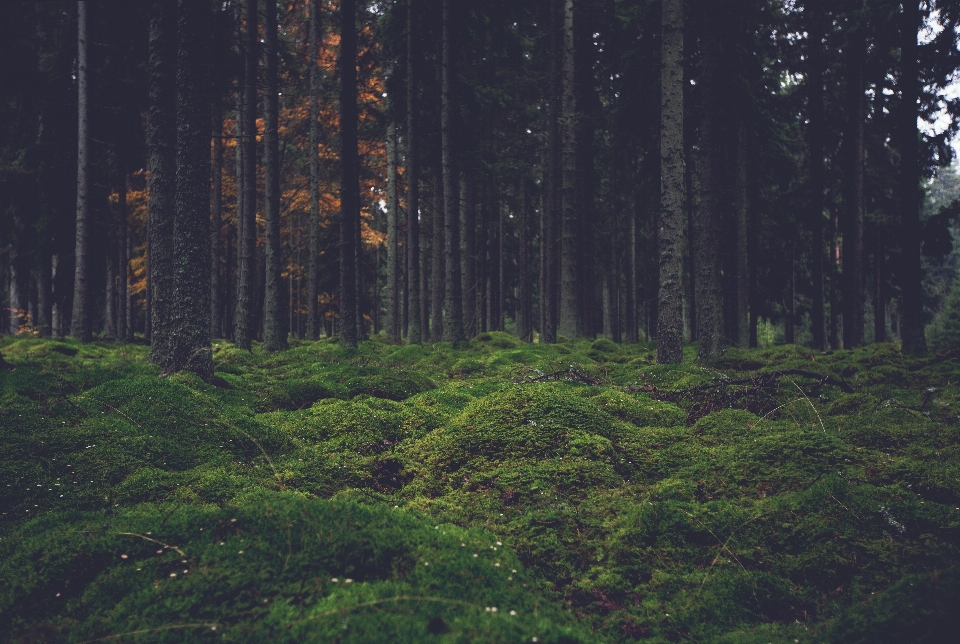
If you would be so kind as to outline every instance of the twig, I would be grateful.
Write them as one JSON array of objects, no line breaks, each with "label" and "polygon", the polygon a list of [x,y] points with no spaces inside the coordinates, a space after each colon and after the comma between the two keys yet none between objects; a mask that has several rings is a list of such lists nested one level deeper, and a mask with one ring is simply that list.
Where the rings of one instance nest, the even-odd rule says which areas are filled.
[{"label": "twig", "polygon": [[116,534],[138,537],[147,541],[155,543],[164,547],[164,548],[174,550],[182,556],[180,557],[187,557],[186,553],[179,548],[162,542],[142,534],[127,532],[119,532]]},{"label": "twig", "polygon": [[99,642],[120,639],[124,637],[164,631],[197,628],[210,628],[215,631],[219,624],[215,623],[193,623],[191,624],[182,624],[170,625],[148,629],[143,629],[121,633],[83,641],[79,644],[90,644],[94,642]]}]

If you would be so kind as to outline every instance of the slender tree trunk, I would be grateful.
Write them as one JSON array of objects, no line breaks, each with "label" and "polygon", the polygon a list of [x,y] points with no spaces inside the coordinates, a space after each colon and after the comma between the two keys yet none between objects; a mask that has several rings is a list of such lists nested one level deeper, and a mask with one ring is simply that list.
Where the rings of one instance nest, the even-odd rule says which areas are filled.
[{"label": "slender tree trunk", "polygon": [[750,312],[748,214],[747,179],[748,149],[746,122],[741,115],[738,119],[737,128],[737,150],[736,197],[736,317],[737,345],[741,348],[750,348]]},{"label": "slender tree trunk", "polygon": [[209,258],[210,186],[209,143],[210,113],[207,65],[212,16],[209,5],[191,0],[180,0],[178,10],[178,33],[176,89],[177,98],[176,175],[174,231],[174,252],[173,323],[169,338],[170,355],[164,371],[171,373],[187,369],[208,381],[213,375],[210,328],[210,267]]},{"label": "slender tree trunk", "polygon": [[522,172],[519,183],[519,212],[517,217],[519,250],[518,255],[518,301],[516,305],[516,334],[518,338],[526,342],[532,342],[533,338],[532,291],[532,279],[530,273],[530,256],[531,248],[528,195],[527,179],[526,172]]},{"label": "slender tree trunk", "polygon": [[264,349],[270,352],[281,351],[288,347],[284,315],[282,273],[283,254],[281,237],[279,131],[278,76],[278,33],[276,0],[264,0],[265,23],[264,36],[264,54],[266,61],[266,88],[264,104],[265,140],[264,153],[265,179],[265,294],[264,325]]},{"label": "slender tree trunk", "polygon": [[419,187],[419,133],[417,127],[417,86],[419,67],[416,38],[415,0],[407,0],[407,169],[407,249],[407,268],[409,324],[407,332],[407,340],[409,344],[420,344],[423,340],[423,321],[421,315],[421,296],[420,231],[419,214],[420,210]]},{"label": "slender tree trunk", "polygon": [[467,337],[471,338],[477,334],[477,286],[476,229],[476,209],[473,178],[462,172],[460,186],[460,219],[461,229],[460,246],[462,270],[462,291],[464,331]]},{"label": "slender tree trunk", "polygon": [[256,167],[257,163],[256,138],[258,47],[258,0],[247,0],[246,8],[245,56],[243,122],[243,202],[242,221],[238,220],[238,275],[237,298],[234,320],[234,340],[237,348],[250,350],[252,339],[256,332],[254,325],[254,308],[255,304],[254,289],[256,262],[256,226],[257,192]]},{"label": "slender tree trunk", "polygon": [[341,168],[340,257],[340,325],[339,344],[345,347],[356,347],[358,343],[357,313],[359,300],[357,265],[359,261],[357,230],[360,216],[359,185],[359,164],[357,142],[357,66],[356,0],[341,0],[340,7],[341,32],[339,62],[340,80],[340,111],[341,137],[340,146]]},{"label": "slender tree trunk", "polygon": [[222,197],[223,154],[222,105],[220,94],[216,92],[213,99],[212,122],[212,182],[212,198],[211,202],[212,218],[210,231],[211,271],[210,289],[211,297],[210,319],[211,325],[211,337],[216,338],[222,337],[221,260],[221,235],[223,208]]},{"label": "slender tree trunk", "polygon": [[127,200],[127,178],[125,140],[121,134],[118,146],[118,183],[117,187],[118,195],[118,283],[117,287],[118,303],[118,338],[124,342],[133,340],[131,298],[129,294],[129,269],[131,250],[131,236],[129,232]]},{"label": "slender tree trunk", "polygon": [[498,202],[497,210],[499,214],[499,220],[497,228],[498,235],[496,240],[497,250],[497,262],[498,266],[497,273],[497,306],[495,320],[495,330],[501,331],[505,331],[506,299],[506,257],[505,250],[506,228],[506,203]]},{"label": "slender tree trunk", "polygon": [[576,142],[577,109],[575,87],[574,24],[574,0],[560,0],[563,4],[563,45],[562,102],[562,187],[561,192],[562,210],[561,233],[561,273],[559,333],[571,339],[579,338],[583,333],[579,305],[579,241],[577,237],[579,222],[577,210]]},{"label": "slender tree trunk", "polygon": [[176,4],[171,0],[155,0],[151,9],[149,54],[150,78],[150,104],[148,114],[148,145],[150,178],[148,211],[149,241],[148,257],[150,317],[151,362],[165,367],[169,358],[169,341],[173,302],[173,239],[176,160],[176,98],[174,82],[176,59]]},{"label": "slender tree trunk", "polygon": [[400,342],[401,321],[399,265],[399,229],[398,174],[397,170],[398,160],[397,123],[391,121],[387,127],[387,162],[388,166],[387,179],[387,306],[386,334],[389,341],[396,343]]},{"label": "slender tree trunk", "polygon": [[37,306],[38,316],[36,320],[36,325],[41,337],[50,337],[52,326],[52,307],[53,303],[52,290],[51,257],[44,252],[41,256],[40,263],[40,267],[37,273],[37,285],[38,289],[37,302]]},{"label": "slender tree trunk", "polygon": [[445,235],[445,221],[442,168],[438,165],[434,179],[432,235],[431,290],[431,342],[438,342],[442,340],[445,321],[443,317],[443,307],[445,292],[445,278],[446,274],[444,245]]},{"label": "slender tree trunk", "polygon": [[639,340],[639,325],[637,317],[637,279],[638,262],[636,237],[637,233],[636,226],[636,212],[634,208],[630,208],[628,212],[626,248],[627,258],[627,264],[625,292],[625,310],[626,342],[630,344],[637,344]]},{"label": "slender tree trunk", "polygon": [[841,252],[839,237],[839,216],[835,210],[831,217],[831,246],[830,250],[831,264],[830,293],[830,345],[832,349],[840,349],[842,336],[842,320],[840,282]]},{"label": "slender tree trunk", "polygon": [[9,274],[8,296],[9,328],[10,335],[17,335],[22,325],[25,321],[21,307],[19,287],[19,278],[16,263],[17,254],[12,244],[7,247]]},{"label": "slender tree trunk", "polygon": [[557,339],[559,303],[558,285],[559,281],[559,222],[561,217],[559,196],[560,182],[559,170],[561,153],[560,126],[560,84],[563,49],[561,30],[563,22],[563,5],[554,0],[549,3],[550,53],[548,71],[546,110],[547,114],[547,137],[544,170],[544,187],[545,191],[541,247],[543,269],[541,297],[542,301],[543,321],[540,340],[545,343],[554,343]]},{"label": "slender tree trunk", "polygon": [[[108,252],[106,257],[105,268],[105,283],[104,300],[105,308],[104,315],[103,340],[115,340],[117,336],[117,281],[116,277],[117,269],[117,258],[113,252]],[[114,245],[116,241],[111,234],[109,237],[110,245]]]},{"label": "slender tree trunk", "polygon": [[683,0],[664,0],[662,4],[661,133],[660,157],[661,161],[661,210],[658,230],[660,278],[658,313],[658,364],[679,363],[683,361],[683,275],[685,178],[683,136]]},{"label": "slender tree trunk", "polygon": [[853,27],[848,44],[846,115],[847,125],[844,140],[846,163],[844,183],[846,189],[843,234],[843,306],[844,320],[843,329],[844,347],[848,349],[862,346],[864,342],[864,300],[863,296],[864,276],[863,266],[864,248],[863,238],[864,218],[864,122],[865,116],[864,79],[864,61],[866,53],[865,25],[860,22],[866,19],[866,0],[853,0],[856,14],[850,17]]},{"label": "slender tree trunk", "polygon": [[717,241],[720,222],[720,170],[722,166],[721,145],[719,134],[719,105],[721,88],[720,71],[720,9],[711,2],[704,16],[706,23],[703,51],[703,111],[701,127],[701,143],[702,153],[700,171],[702,191],[700,213],[696,298],[698,310],[697,323],[698,357],[701,361],[717,357],[721,353],[722,305],[720,293]]},{"label": "slender tree trunk", "polygon": [[240,253],[244,237],[244,199],[246,191],[244,179],[245,173],[244,152],[245,144],[244,129],[246,121],[245,111],[246,77],[245,71],[246,49],[243,27],[243,6],[238,2],[234,7],[236,30],[236,43],[239,61],[235,94],[235,130],[236,142],[234,150],[236,194],[235,205],[235,227],[236,243],[234,247],[236,255],[229,260],[227,266],[228,281],[232,283],[227,290],[231,302],[225,313],[224,332],[229,327],[230,337],[236,339],[235,326],[239,313],[239,277],[242,267]]},{"label": "slender tree trunk", "polygon": [[89,41],[88,10],[89,4],[83,0],[77,2],[78,14],[78,57],[77,72],[78,94],[78,136],[75,265],[73,308],[71,335],[89,343],[92,337],[89,303],[90,258],[89,251],[92,221],[88,193],[90,185],[90,173],[89,144],[90,136],[89,113],[90,105],[88,71]]},{"label": "slender tree trunk", "polygon": [[900,188],[901,212],[900,231],[902,250],[900,275],[901,279],[902,304],[901,323],[902,349],[907,355],[921,356],[927,352],[924,332],[922,274],[921,268],[920,211],[922,192],[919,186],[919,134],[917,128],[918,102],[920,87],[917,35],[922,25],[918,0],[905,0],[903,4],[901,56],[902,63],[901,78],[903,85],[901,92],[902,100],[900,130],[901,162],[901,184]]},{"label": "slender tree trunk", "polygon": [[874,257],[874,342],[879,343],[886,342],[886,303],[884,283],[885,256],[884,239],[884,227],[878,223],[876,227]]},{"label": "slender tree trunk", "polygon": [[823,215],[824,195],[824,128],[825,122],[823,100],[824,91],[823,76],[825,67],[822,40],[825,31],[822,5],[818,0],[811,6],[813,21],[813,32],[808,40],[811,48],[809,53],[810,69],[808,80],[809,86],[809,126],[808,131],[810,191],[810,205],[809,222],[811,233],[811,251],[812,303],[811,314],[812,342],[814,349],[826,349],[824,271],[824,220]]},{"label": "slender tree trunk", "polygon": [[452,49],[454,45],[452,33],[450,0],[443,0],[441,114],[443,203],[445,236],[445,295],[443,309],[443,340],[455,343],[465,341],[463,318],[460,245],[459,188],[458,172],[454,166],[455,130],[453,96],[451,96],[454,71]]},{"label": "slender tree trunk", "polygon": [[307,339],[316,341],[319,336],[319,280],[320,230],[319,187],[320,177],[319,154],[318,148],[320,135],[319,112],[320,70],[318,62],[322,36],[321,13],[321,0],[309,0],[309,43],[310,123],[309,134],[310,184],[309,252],[307,266],[308,293],[307,298]]}]

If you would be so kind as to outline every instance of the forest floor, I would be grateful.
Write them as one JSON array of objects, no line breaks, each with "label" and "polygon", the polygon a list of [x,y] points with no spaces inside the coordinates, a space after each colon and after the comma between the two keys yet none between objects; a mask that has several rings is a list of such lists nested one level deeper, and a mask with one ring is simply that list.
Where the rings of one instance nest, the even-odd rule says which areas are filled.
[{"label": "forest floor", "polygon": [[908,360],[892,344],[824,353],[793,346],[729,353],[712,363],[672,366],[657,366],[652,346],[618,346],[606,340],[528,346],[503,333],[486,333],[462,346],[393,346],[374,339],[349,352],[328,341],[298,343],[280,354],[241,351],[221,341],[214,348],[217,382],[211,386],[186,373],[161,378],[143,346],[11,338],[0,341],[7,365],[0,374],[0,641],[512,642],[941,642],[960,630],[960,379],[958,355]]}]

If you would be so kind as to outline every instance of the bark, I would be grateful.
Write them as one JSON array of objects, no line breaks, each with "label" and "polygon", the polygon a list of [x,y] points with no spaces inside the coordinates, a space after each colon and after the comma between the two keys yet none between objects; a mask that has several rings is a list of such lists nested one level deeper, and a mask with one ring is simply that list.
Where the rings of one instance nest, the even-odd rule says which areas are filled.
[{"label": "bark", "polygon": [[387,135],[387,162],[388,166],[387,179],[387,281],[386,289],[387,303],[386,336],[389,341],[399,344],[401,335],[400,318],[399,241],[399,231],[398,174],[397,170],[398,159],[397,124],[392,121],[388,124]]},{"label": "bark", "polygon": [[78,338],[83,342],[89,342],[92,338],[89,299],[90,262],[90,236],[92,229],[91,210],[89,200],[91,162],[89,156],[90,127],[89,118],[90,104],[88,70],[89,44],[88,2],[81,0],[77,2],[78,20],[78,55],[77,72],[78,94],[78,142],[75,253],[75,265],[71,335]]},{"label": "bark", "polygon": [[627,215],[628,219],[626,230],[626,244],[627,264],[625,291],[625,325],[626,329],[625,338],[627,343],[636,345],[639,341],[639,324],[637,316],[637,272],[638,266],[637,247],[636,212],[634,208],[630,208]]},{"label": "bark", "polygon": [[810,193],[810,203],[809,224],[811,232],[811,259],[812,295],[811,322],[813,348],[822,350],[826,348],[824,271],[824,220],[823,216],[824,196],[824,128],[825,124],[823,75],[825,67],[822,40],[825,31],[822,8],[819,1],[813,6],[813,32],[810,37],[811,48],[809,53],[810,69],[808,80],[809,86],[809,126],[808,130]]},{"label": "bark", "polygon": [[358,343],[357,311],[359,302],[357,266],[359,259],[357,236],[360,215],[359,186],[359,164],[357,142],[357,67],[356,0],[341,0],[340,9],[341,39],[338,65],[340,74],[340,122],[341,126],[340,147],[341,169],[340,256],[340,317],[339,344],[344,347],[356,347]]},{"label": "bark", "polygon": [[169,357],[164,369],[168,374],[188,369],[207,381],[213,376],[210,328],[210,277],[209,248],[210,204],[210,151],[209,147],[210,109],[208,98],[209,77],[207,70],[212,15],[208,5],[190,0],[180,0],[178,10],[177,64],[176,85],[177,105],[175,214],[174,219],[174,272],[172,326],[169,330]]},{"label": "bark", "polygon": [[442,168],[438,166],[434,180],[432,229],[431,295],[430,305],[431,315],[430,338],[432,342],[442,341],[444,324],[443,313],[443,307],[445,291],[445,255],[444,251],[445,227]]},{"label": "bark", "polygon": [[738,120],[737,134],[736,199],[735,209],[736,215],[736,336],[738,348],[750,348],[750,311],[748,217],[747,176],[747,134],[746,123],[742,116]]},{"label": "bark", "polygon": [[257,207],[256,154],[256,142],[257,126],[256,121],[258,54],[258,0],[246,0],[246,25],[244,55],[243,137],[240,142],[243,147],[243,209],[238,220],[238,256],[237,297],[234,315],[234,340],[237,348],[250,350],[252,338],[255,334],[254,321],[254,288],[256,261],[256,213]]},{"label": "bark", "polygon": [[864,246],[863,230],[864,226],[864,127],[865,113],[864,78],[864,62],[866,51],[865,27],[860,21],[865,20],[866,0],[854,0],[855,15],[850,17],[854,25],[848,43],[846,114],[847,121],[844,142],[846,161],[844,184],[845,188],[843,234],[843,332],[844,348],[849,349],[864,345],[864,272],[863,268]]},{"label": "bark", "polygon": [[560,92],[561,62],[563,58],[561,31],[563,6],[558,2],[550,1],[550,59],[548,68],[547,99],[547,145],[544,175],[545,199],[545,209],[543,215],[543,235],[541,241],[541,252],[544,256],[542,281],[544,286],[542,293],[543,326],[540,339],[543,343],[554,343],[557,339],[559,303],[559,223],[561,217],[559,196],[560,182],[559,172],[561,151],[560,130]]},{"label": "bark", "polygon": [[309,68],[310,102],[309,152],[310,166],[310,200],[308,274],[307,319],[307,339],[316,341],[319,336],[319,276],[320,234],[319,184],[320,178],[319,153],[318,149],[320,136],[319,115],[320,70],[318,62],[322,35],[322,28],[320,16],[320,0],[309,0]]},{"label": "bark", "polygon": [[415,17],[414,11],[416,6],[414,0],[407,0],[407,98],[407,177],[407,244],[406,249],[408,294],[407,307],[409,318],[409,324],[407,328],[407,341],[411,344],[419,344],[424,340],[421,298],[420,230],[419,167],[419,134],[417,126],[417,84],[419,67],[416,48]]},{"label": "bark", "polygon": [[117,236],[118,264],[117,287],[118,309],[118,325],[117,334],[119,339],[123,341],[133,340],[131,299],[129,295],[129,264],[131,252],[131,237],[129,233],[127,199],[127,176],[125,150],[125,142],[121,134],[118,144],[117,162],[118,166],[118,180],[117,184],[118,200],[117,214],[118,220]]},{"label": "bark", "polygon": [[497,286],[496,313],[494,317],[494,330],[505,331],[505,322],[506,308],[505,304],[506,294],[506,272],[505,267],[506,259],[505,250],[506,228],[506,204],[498,202],[497,210],[499,214],[496,243],[497,255]]},{"label": "bark", "polygon": [[[117,281],[116,277],[117,269],[117,258],[112,252],[108,252],[106,257],[105,268],[105,283],[104,300],[105,308],[104,315],[103,340],[115,340],[117,336]],[[112,235],[108,235],[110,245],[114,245],[116,241]]]},{"label": "bark", "polygon": [[462,294],[464,329],[466,336],[472,338],[477,334],[477,277],[476,238],[476,209],[473,179],[464,172],[461,176],[460,203],[461,236],[460,243],[462,270]]},{"label": "bark", "polygon": [[150,78],[148,124],[148,146],[150,178],[148,212],[149,239],[148,258],[150,316],[151,362],[163,366],[167,364],[169,356],[169,338],[173,301],[173,239],[176,160],[176,98],[174,82],[176,48],[176,4],[171,0],[156,0],[151,7],[149,53]]},{"label": "bark", "polygon": [[841,252],[839,238],[839,217],[836,211],[831,215],[831,244],[830,251],[831,267],[830,290],[830,317],[829,340],[831,349],[840,349],[842,336],[841,329],[842,320],[841,305],[840,280]]},{"label": "bark", "polygon": [[703,49],[703,110],[701,126],[701,147],[703,151],[700,167],[700,176],[702,190],[699,227],[698,260],[696,281],[698,355],[699,360],[707,360],[717,357],[722,352],[721,335],[723,311],[720,294],[717,243],[720,220],[720,170],[722,166],[721,143],[719,135],[719,105],[721,88],[720,73],[720,17],[718,8],[712,3],[708,5],[704,18],[706,23]]},{"label": "bark", "polygon": [[463,319],[460,245],[460,206],[458,173],[454,164],[455,132],[454,100],[451,94],[455,71],[452,52],[455,35],[452,24],[450,0],[443,0],[441,112],[441,130],[443,198],[445,239],[445,293],[443,311],[444,322],[442,340],[450,342],[463,342],[465,338]]},{"label": "bark", "polygon": [[265,23],[264,36],[264,55],[266,59],[266,88],[264,104],[265,140],[264,165],[265,169],[265,288],[264,331],[264,349],[269,352],[284,350],[288,347],[283,296],[282,271],[283,253],[281,237],[280,188],[278,69],[279,64],[277,10],[276,0],[264,0]]},{"label": "bark", "polygon": [[37,309],[38,315],[35,323],[41,337],[48,337],[51,335],[52,307],[53,303],[52,288],[51,258],[46,253],[42,253],[40,261],[40,266],[37,272]]},{"label": "bark", "polygon": [[213,143],[212,147],[211,176],[212,197],[211,202],[212,217],[210,231],[210,251],[211,277],[210,282],[211,304],[210,311],[211,337],[216,338],[222,337],[222,333],[221,240],[222,216],[223,212],[222,199],[223,151],[222,120],[222,104],[218,92],[214,98],[213,103],[211,131]]},{"label": "bark", "polygon": [[519,210],[517,219],[519,248],[518,255],[518,300],[516,304],[516,336],[526,342],[532,342],[533,323],[532,316],[532,279],[530,273],[530,260],[531,242],[529,233],[528,198],[527,180],[524,172],[519,182]]},{"label": "bark", "polygon": [[578,237],[579,221],[577,207],[576,147],[577,113],[575,86],[574,25],[574,0],[560,0],[563,4],[563,58],[561,115],[562,129],[562,177],[561,200],[562,204],[560,314],[558,333],[570,339],[578,338],[583,334],[579,304],[579,241]]},{"label": "bark", "polygon": [[660,285],[658,302],[658,347],[657,358],[659,365],[683,362],[683,278],[685,171],[684,164],[683,127],[683,9],[681,0],[662,0],[661,102],[661,138],[660,150],[661,172],[661,199],[658,236]]},{"label": "bark", "polygon": [[920,226],[920,207],[922,200],[919,177],[919,134],[917,128],[918,103],[920,88],[917,34],[922,25],[918,0],[905,0],[903,5],[901,57],[902,63],[901,77],[903,85],[901,92],[902,99],[900,128],[901,166],[901,182],[900,189],[901,211],[900,232],[902,248],[901,266],[900,270],[902,299],[901,327],[902,349],[907,355],[921,356],[927,352],[924,332]]},{"label": "bark", "polygon": [[884,285],[885,265],[884,231],[882,225],[878,223],[876,227],[874,255],[874,343],[886,342],[886,302]]},{"label": "bark", "polygon": [[26,321],[21,305],[21,301],[19,285],[19,273],[16,260],[17,254],[12,245],[8,245],[7,251],[9,263],[9,289],[8,293],[9,331],[11,335],[17,335],[21,327]]}]

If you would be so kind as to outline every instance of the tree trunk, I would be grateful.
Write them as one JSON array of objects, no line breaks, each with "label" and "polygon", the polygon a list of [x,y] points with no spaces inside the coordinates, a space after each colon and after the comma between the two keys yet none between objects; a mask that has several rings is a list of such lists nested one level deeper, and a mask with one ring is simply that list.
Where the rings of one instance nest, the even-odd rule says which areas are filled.
[{"label": "tree trunk", "polygon": [[455,74],[452,50],[454,43],[450,0],[442,0],[442,72],[441,95],[441,131],[443,198],[445,241],[445,294],[443,310],[443,340],[455,343],[465,341],[463,319],[460,244],[460,208],[458,172],[454,166],[455,128],[452,89]]},{"label": "tree trunk", "polygon": [[831,216],[831,244],[830,251],[831,265],[830,288],[830,319],[829,340],[831,349],[841,349],[842,327],[841,297],[840,288],[840,277],[841,255],[839,236],[839,216],[835,210]]},{"label": "tree trunk", "polygon": [[177,99],[176,176],[174,228],[174,252],[173,323],[168,340],[170,352],[164,371],[171,373],[187,369],[208,381],[213,375],[210,328],[210,273],[209,253],[210,187],[209,143],[210,113],[207,65],[212,16],[209,5],[191,0],[180,0],[178,10],[178,33],[176,89]]},{"label": "tree trunk", "polygon": [[703,51],[703,111],[701,127],[701,158],[700,171],[702,192],[700,212],[696,299],[698,311],[697,319],[698,357],[701,361],[717,357],[721,353],[722,305],[720,294],[717,243],[720,220],[720,171],[722,164],[721,141],[718,135],[719,121],[719,103],[723,87],[720,78],[721,53],[720,42],[720,9],[710,2],[704,16],[706,23]]},{"label": "tree trunk", "polygon": [[638,262],[636,237],[637,233],[636,226],[636,209],[631,207],[628,212],[628,220],[626,230],[626,243],[627,265],[625,291],[625,323],[626,329],[625,338],[627,343],[636,345],[639,341],[639,325],[637,317],[637,276]]},{"label": "tree trunk", "polygon": [[125,140],[122,134],[118,143],[117,162],[118,166],[117,179],[118,205],[117,209],[118,223],[117,233],[118,267],[118,282],[117,286],[118,306],[118,338],[123,341],[133,340],[131,299],[129,293],[129,268],[131,249],[131,236],[129,232],[127,200],[127,180]]},{"label": "tree trunk", "polygon": [[309,0],[309,73],[310,95],[309,158],[310,166],[310,200],[308,273],[307,320],[307,339],[316,341],[319,336],[319,276],[320,236],[319,184],[320,178],[319,151],[318,152],[320,129],[319,114],[320,71],[318,62],[322,36],[322,28],[320,14],[321,9],[320,0]]},{"label": "tree trunk", "polygon": [[563,62],[561,116],[562,128],[562,177],[561,200],[562,204],[560,316],[558,333],[572,340],[583,335],[579,305],[579,240],[577,235],[579,227],[577,207],[576,142],[577,109],[575,87],[574,24],[574,0],[560,0],[563,4]]},{"label": "tree trunk", "polygon": [[387,297],[386,334],[388,340],[399,344],[401,335],[401,322],[399,259],[399,208],[397,179],[398,153],[397,124],[391,120],[388,124],[386,142],[387,154],[387,276],[386,293]]},{"label": "tree trunk", "polygon": [[258,54],[258,0],[247,0],[246,9],[245,56],[243,116],[243,211],[238,223],[238,276],[237,297],[234,319],[234,340],[237,348],[250,350],[252,339],[256,332],[254,326],[254,308],[255,304],[254,289],[256,262],[256,221],[257,199],[256,163],[257,159],[256,142],[257,126],[256,122]]},{"label": "tree trunk", "polygon": [[808,139],[809,151],[810,203],[809,223],[811,232],[811,249],[810,253],[812,285],[812,297],[811,320],[813,348],[821,350],[826,348],[824,273],[824,224],[823,217],[824,195],[824,127],[825,123],[823,99],[824,94],[823,79],[825,66],[822,41],[825,31],[822,5],[819,0],[812,5],[813,31],[808,40],[811,48],[809,53],[810,69],[808,80],[810,90],[809,97],[809,120]]},{"label": "tree trunk", "polygon": [[407,246],[406,250],[407,262],[408,304],[409,325],[407,331],[407,340],[409,344],[420,344],[423,340],[423,321],[421,315],[421,295],[420,232],[419,216],[420,210],[419,187],[419,133],[417,127],[417,85],[419,66],[417,56],[415,25],[415,0],[407,0],[407,158]]},{"label": "tree trunk", "polygon": [[223,337],[222,326],[221,243],[222,213],[223,215],[222,191],[223,157],[222,104],[219,92],[215,92],[213,99],[212,122],[212,160],[211,164],[212,174],[212,198],[211,202],[212,218],[210,231],[211,271],[210,289],[211,297],[210,317],[212,338]]},{"label": "tree trunk", "polygon": [[431,329],[430,337],[432,342],[438,342],[442,340],[445,320],[443,318],[443,307],[445,292],[445,255],[444,251],[445,227],[442,167],[437,165],[434,181],[432,233],[431,292]]},{"label": "tree trunk", "polygon": [[559,196],[560,180],[559,172],[561,152],[560,127],[560,91],[561,63],[563,56],[561,29],[563,22],[563,5],[552,0],[549,4],[550,53],[548,67],[547,98],[546,102],[547,122],[546,148],[544,171],[544,206],[541,245],[543,272],[542,281],[541,302],[543,321],[540,340],[545,343],[554,343],[557,339],[559,300],[559,253],[558,249],[559,237],[558,223],[561,217]]},{"label": "tree trunk", "polygon": [[148,114],[149,192],[148,215],[149,228],[148,255],[149,270],[151,362],[164,367],[168,361],[170,328],[173,303],[173,239],[176,160],[176,98],[174,82],[176,59],[176,4],[171,0],[156,0],[152,6],[150,22],[149,62],[150,72],[150,102]]},{"label": "tree trunk", "polygon": [[264,349],[270,353],[288,348],[284,311],[282,276],[283,249],[281,240],[279,130],[278,77],[278,33],[276,0],[264,0],[265,23],[264,36],[264,55],[266,59],[266,88],[264,104],[265,134],[264,138],[265,196],[265,296],[264,323]]},{"label": "tree trunk", "polygon": [[901,184],[900,189],[901,211],[900,232],[902,248],[901,266],[902,318],[901,327],[902,349],[907,355],[922,356],[927,350],[924,333],[920,225],[920,207],[922,200],[922,191],[919,186],[919,134],[917,128],[918,102],[920,87],[917,36],[922,24],[918,0],[905,0],[903,4],[901,56],[902,63],[901,80],[903,84],[901,92],[902,100],[900,129],[901,163]]},{"label": "tree trunk", "polygon": [[77,2],[78,18],[78,45],[77,72],[78,94],[78,138],[75,255],[75,271],[71,335],[78,338],[83,342],[89,342],[92,338],[89,304],[90,257],[91,211],[88,197],[91,165],[89,157],[90,128],[89,121],[90,98],[89,93],[88,68],[89,47],[88,2],[81,0]]},{"label": "tree trunk", "polygon": [[875,231],[874,268],[874,343],[886,342],[886,304],[884,283],[885,255],[883,227],[881,223],[877,223]]},{"label": "tree trunk", "polygon": [[235,202],[235,228],[236,242],[231,250],[236,253],[235,257],[229,258],[226,271],[227,279],[231,284],[225,292],[229,294],[230,305],[226,310],[224,321],[224,332],[229,327],[229,336],[235,340],[235,324],[238,316],[239,288],[239,278],[242,267],[240,253],[244,237],[244,197],[246,192],[244,179],[245,173],[244,152],[245,142],[244,131],[246,119],[245,112],[246,77],[245,70],[245,37],[243,29],[243,6],[238,2],[234,6],[236,29],[236,46],[238,53],[237,80],[235,94],[235,129],[236,143],[234,149],[236,195]]},{"label": "tree trunk", "polygon": [[340,256],[340,325],[339,344],[344,347],[356,347],[359,339],[357,316],[359,301],[357,268],[359,257],[356,229],[360,219],[359,182],[359,164],[357,142],[357,66],[356,0],[341,0],[340,7],[341,30],[340,49],[338,65],[340,74],[340,123],[341,127],[340,146],[341,168]]},{"label": "tree trunk", "polygon": [[531,242],[529,232],[530,223],[528,214],[529,210],[527,180],[526,172],[522,171],[519,183],[519,210],[517,222],[519,232],[518,237],[518,300],[516,304],[516,336],[526,342],[532,342],[532,279],[530,273],[530,262]]},{"label": "tree trunk", "polygon": [[746,123],[742,115],[738,118],[737,129],[737,147],[736,202],[736,315],[737,346],[741,348],[750,348],[750,310],[748,222],[747,171],[748,146]]},{"label": "tree trunk", "polygon": [[[116,277],[117,269],[117,258],[113,252],[108,251],[105,260],[104,323],[102,340],[115,340],[117,336],[117,281]],[[108,235],[109,245],[114,246],[116,242],[112,235]]]},{"label": "tree trunk", "polygon": [[461,276],[462,290],[464,333],[470,339],[477,334],[477,291],[476,224],[476,209],[473,178],[468,176],[466,172],[462,172],[460,186],[460,245],[462,272]]},{"label": "tree trunk", "polygon": [[658,310],[658,347],[657,358],[659,365],[683,362],[683,277],[685,176],[683,138],[683,8],[681,0],[662,0],[661,119],[660,155],[661,165],[661,208],[658,234],[660,278]]},{"label": "tree trunk", "polygon": [[864,345],[864,300],[863,296],[864,278],[863,263],[864,249],[863,237],[864,219],[864,129],[865,109],[864,86],[864,61],[866,53],[865,25],[861,23],[866,19],[866,0],[853,0],[855,14],[849,17],[853,24],[848,43],[846,114],[847,120],[844,142],[846,161],[844,184],[846,188],[843,233],[843,330],[844,348],[849,349]]}]

